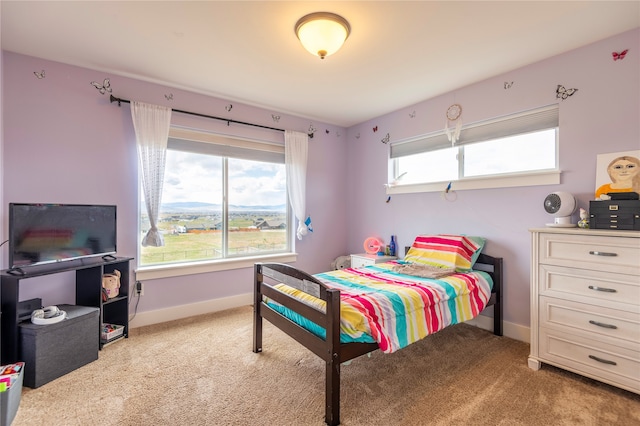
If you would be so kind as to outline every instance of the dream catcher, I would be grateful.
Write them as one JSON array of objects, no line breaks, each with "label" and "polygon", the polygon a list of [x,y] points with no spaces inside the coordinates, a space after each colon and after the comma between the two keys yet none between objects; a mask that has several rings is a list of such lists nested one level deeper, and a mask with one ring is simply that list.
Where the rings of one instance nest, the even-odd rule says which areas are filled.
[{"label": "dream catcher", "polygon": [[[445,132],[449,141],[452,143],[453,147],[459,138],[462,126],[461,114],[462,110],[461,106],[458,104],[452,104],[447,110],[446,115],[447,121],[445,127]],[[451,131],[449,126],[450,122],[454,122],[453,131]]]}]

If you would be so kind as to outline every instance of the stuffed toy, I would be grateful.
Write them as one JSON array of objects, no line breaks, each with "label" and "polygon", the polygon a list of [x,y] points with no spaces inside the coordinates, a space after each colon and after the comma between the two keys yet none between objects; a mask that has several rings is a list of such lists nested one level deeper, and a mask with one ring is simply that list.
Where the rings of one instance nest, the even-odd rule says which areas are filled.
[{"label": "stuffed toy", "polygon": [[351,257],[349,256],[338,256],[331,264],[331,269],[334,270],[349,268],[351,265]]},{"label": "stuffed toy", "polygon": [[104,291],[105,291],[108,298],[113,298],[119,295],[120,281],[121,274],[119,270],[115,270],[110,274],[104,274],[102,280],[102,286]]}]

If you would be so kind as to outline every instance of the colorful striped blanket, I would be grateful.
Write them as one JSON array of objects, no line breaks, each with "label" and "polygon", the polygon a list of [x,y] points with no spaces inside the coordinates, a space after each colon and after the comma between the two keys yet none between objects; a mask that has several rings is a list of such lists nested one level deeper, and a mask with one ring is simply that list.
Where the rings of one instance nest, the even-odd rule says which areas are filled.
[{"label": "colorful striped blanket", "polygon": [[[341,342],[377,342],[382,352],[391,353],[451,325],[475,318],[485,307],[491,295],[492,279],[487,273],[479,271],[456,273],[437,279],[424,278],[394,272],[392,268],[400,262],[393,261],[364,267],[344,269],[313,275],[328,287],[341,290]],[[324,329],[269,300],[268,304],[324,339]],[[326,306],[325,302],[303,292],[279,283],[277,288],[323,311]]]}]

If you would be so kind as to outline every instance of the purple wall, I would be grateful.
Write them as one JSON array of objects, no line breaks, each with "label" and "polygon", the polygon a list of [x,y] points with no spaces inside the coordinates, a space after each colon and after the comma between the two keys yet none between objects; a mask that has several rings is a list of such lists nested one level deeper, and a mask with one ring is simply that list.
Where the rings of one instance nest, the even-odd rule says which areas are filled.
[{"label": "purple wall", "polygon": [[[398,235],[399,246],[408,245],[419,233],[465,233],[487,237],[486,253],[505,257],[505,320],[529,326],[529,228],[542,226],[549,220],[541,205],[546,194],[559,190],[573,192],[585,208],[594,191],[596,154],[640,149],[640,80],[640,30],[634,30],[377,118],[348,129],[313,122],[318,131],[310,143],[307,189],[307,210],[312,216],[315,232],[295,243],[299,256],[296,266],[312,273],[323,271],[337,255],[361,252],[365,237]],[[119,255],[136,256],[137,237],[137,169],[134,134],[128,104],[118,109],[88,83],[109,77],[116,96],[277,127],[307,131],[310,120],[236,103],[228,116],[223,107],[231,102],[158,85],[3,51],[4,154],[3,161],[2,233],[6,235],[8,202],[61,202],[118,204]],[[387,146],[379,141],[388,132],[392,142],[442,129],[445,123],[444,112],[451,103],[462,104],[465,124],[559,102],[555,97],[556,84],[580,89],[574,96],[560,103],[560,167],[562,171],[561,185],[459,191],[455,202],[444,201],[439,193],[394,195],[388,204],[383,184],[387,182]],[[245,269],[147,281],[144,296],[140,301],[139,313],[251,292],[252,269]],[[43,297],[45,303],[73,303],[73,287],[67,284],[70,277],[61,276],[53,280],[28,280],[20,298]],[[282,134],[175,114],[173,123],[248,137],[282,141]],[[630,49],[623,61],[612,61],[611,52]],[[32,72],[46,69],[46,78],[38,80]],[[6,266],[6,245],[0,250],[1,263]],[[272,112],[283,116],[275,126],[271,118]],[[171,92],[175,99],[168,103],[163,96]],[[514,82],[510,89],[504,90],[504,81]]]},{"label": "purple wall", "polygon": [[[90,85],[91,81],[101,82],[109,76],[114,96],[169,106],[175,109],[191,111],[274,127],[306,132],[311,124],[309,120],[255,107],[234,103],[230,114],[223,108],[232,102],[96,71],[3,51],[4,155],[3,161],[4,195],[2,202],[2,228],[5,235],[7,227],[7,204],[12,202],[94,203],[118,205],[118,255],[136,257],[138,204],[138,181],[135,137],[128,103],[119,108]],[[296,242],[297,266],[312,273],[328,270],[331,260],[345,251],[347,245],[346,206],[346,129],[314,121],[317,132],[310,141],[307,186],[307,213],[311,215],[315,232]],[[138,307],[139,312],[154,310],[252,292],[252,267],[222,272],[146,281],[145,294]],[[181,114],[173,113],[172,124],[281,143],[285,143],[282,133]],[[73,303],[74,287],[67,284],[74,279],[64,274],[49,277],[26,280],[19,298],[42,297],[45,304]],[[0,250],[2,266],[7,262],[7,245]],[[45,69],[45,78],[39,80],[33,73]],[[271,114],[281,115],[280,121],[275,124]],[[173,93],[173,101],[168,102],[163,95]]]},{"label": "purple wall", "polygon": [[[461,233],[487,237],[486,253],[504,257],[505,266],[505,321],[529,326],[530,228],[543,226],[550,220],[543,208],[543,199],[551,192],[560,190],[572,192],[578,198],[580,207],[587,209],[595,190],[596,154],[640,149],[640,65],[640,29],[617,36],[481,82],[374,119],[349,129],[348,142],[350,196],[348,201],[349,251],[362,251],[362,243],[367,236],[376,235],[388,241],[391,234],[397,234],[400,246],[409,245],[418,233]],[[560,157],[561,184],[511,188],[459,191],[455,202],[443,200],[440,192],[394,195],[388,204],[383,185],[387,180],[387,146],[380,141],[389,132],[391,142],[444,129],[445,112],[452,103],[459,103],[463,109],[462,118],[464,123],[470,123],[556,103],[560,105]],[[557,84],[579,89],[577,93],[562,102],[555,98]],[[630,50],[624,60],[612,61],[612,51]],[[514,82],[510,89],[504,89],[504,82]]]}]

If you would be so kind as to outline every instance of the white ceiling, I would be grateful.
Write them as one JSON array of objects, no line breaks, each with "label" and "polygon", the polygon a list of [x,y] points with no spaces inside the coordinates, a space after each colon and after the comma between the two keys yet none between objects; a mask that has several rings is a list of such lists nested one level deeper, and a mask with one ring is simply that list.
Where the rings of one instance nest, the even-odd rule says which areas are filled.
[{"label": "white ceiling", "polygon": [[[640,26],[640,1],[411,1],[333,1],[313,2],[291,1],[192,1],[3,1],[1,5],[1,49],[165,85],[347,127],[456,89]],[[340,14],[350,22],[352,33],[340,51],[324,60],[311,56],[297,41],[293,28],[299,17],[314,11],[328,11]],[[128,97],[114,89],[114,96]]]}]

